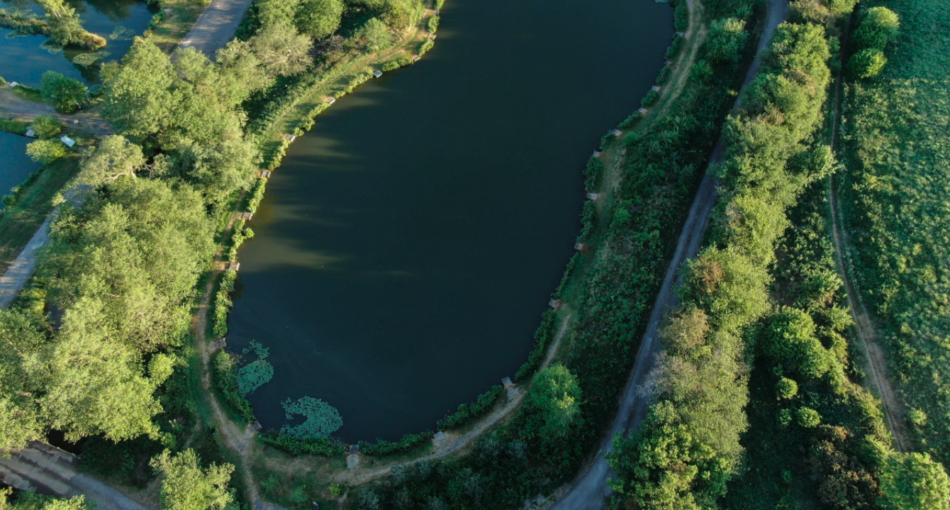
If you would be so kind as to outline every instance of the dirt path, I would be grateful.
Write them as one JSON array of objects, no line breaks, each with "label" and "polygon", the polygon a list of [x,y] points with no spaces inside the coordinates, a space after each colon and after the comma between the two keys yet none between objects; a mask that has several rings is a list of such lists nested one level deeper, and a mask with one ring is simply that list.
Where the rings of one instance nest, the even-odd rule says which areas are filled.
[{"label": "dirt path", "polygon": [[82,112],[70,115],[57,113],[52,106],[23,99],[7,88],[1,88],[0,93],[0,116],[7,117],[13,116],[17,120],[32,121],[37,115],[52,115],[71,127],[85,130],[96,136],[105,136],[113,132],[111,126],[92,112]]},{"label": "dirt path", "polygon": [[201,15],[180,44],[182,48],[193,47],[213,59],[216,51],[224,47],[234,35],[237,28],[245,12],[249,7],[252,0],[213,0]]},{"label": "dirt path", "polygon": [[[253,450],[255,432],[248,426],[243,428],[229,419],[212,388],[210,359],[212,354],[207,337],[207,318],[209,313],[211,300],[214,294],[215,284],[225,269],[223,258],[224,251],[222,247],[216,254],[214,260],[214,274],[209,278],[197,310],[193,318],[192,327],[195,344],[201,360],[201,382],[203,393],[212,411],[215,425],[220,433],[217,435],[227,448],[235,452],[240,457],[240,464],[237,468],[247,489],[247,496],[253,508],[261,502],[259,492],[250,469],[251,455]],[[225,230],[230,232],[235,222],[235,215],[233,215]],[[244,201],[242,196],[238,203]]]},{"label": "dirt path", "polygon": [[[606,457],[612,450],[613,438],[620,434],[627,434],[636,429],[645,417],[648,409],[649,398],[640,391],[661,346],[657,340],[659,327],[666,312],[677,305],[679,301],[673,289],[682,283],[682,274],[678,270],[683,263],[697,254],[716,199],[715,179],[707,172],[698,190],[655,303],[632,371],[622,396],[617,415],[595,458],[551,508],[555,510],[600,510],[605,508],[605,498],[611,494],[606,480],[613,474]],[[787,0],[770,0],[766,23],[758,47],[756,56],[750,66],[741,91],[734,107],[738,105],[744,91],[760,68],[762,51],[766,48],[777,26],[786,19],[788,6]],[[724,143],[721,137],[709,161],[710,168],[721,161],[724,153]]]},{"label": "dirt path", "polygon": [[[849,305],[855,322],[854,332],[865,355],[869,381],[874,387],[878,396],[882,399],[885,418],[888,427],[894,437],[897,449],[901,452],[910,451],[912,443],[903,427],[904,406],[887,375],[887,358],[880,346],[878,332],[869,313],[844,261],[843,253],[850,250],[850,238],[840,219],[834,179],[834,175],[829,177],[828,194],[836,261],[844,283]],[[835,83],[830,146],[834,152],[839,122],[841,117],[842,73],[839,69]]]}]

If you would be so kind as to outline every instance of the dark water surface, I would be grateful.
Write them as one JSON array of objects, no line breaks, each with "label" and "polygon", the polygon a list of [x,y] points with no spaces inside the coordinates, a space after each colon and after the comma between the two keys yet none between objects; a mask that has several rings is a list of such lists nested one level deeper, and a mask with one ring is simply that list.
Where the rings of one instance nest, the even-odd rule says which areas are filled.
[{"label": "dark water surface", "polygon": [[241,250],[241,271],[228,339],[236,352],[255,339],[270,349],[275,378],[249,397],[263,426],[277,429],[286,422],[280,401],[307,395],[323,399],[340,410],[345,424],[337,435],[346,440],[396,439],[406,433],[435,428],[435,421],[517,371],[531,349],[533,333],[572,252],[583,201],[582,173],[601,136],[635,110],[659,71],[673,31],[670,7],[651,0],[609,0],[593,3],[581,0],[448,0],[435,49],[418,64],[368,83],[320,116],[313,131],[295,142],[268,186],[268,194],[251,224],[258,236]]},{"label": "dark water surface", "polygon": [[[144,1],[132,0],[66,0],[79,13],[85,29],[106,38],[109,44],[102,50],[110,54],[103,59],[87,67],[73,63],[72,59],[79,55],[90,51],[73,48],[48,50],[43,45],[48,39],[42,35],[17,36],[9,29],[0,29],[0,76],[9,81],[15,81],[39,88],[41,75],[49,69],[92,85],[100,82],[99,70],[102,62],[121,59],[132,45],[133,36],[142,34],[147,28],[152,15]],[[42,15],[44,10],[34,2],[26,0],[2,0],[0,7],[10,11],[17,10],[33,12]]]},{"label": "dark water surface", "polygon": [[[4,131],[0,131],[0,196],[11,194],[11,188],[19,185],[33,172],[39,169],[40,165],[33,162],[25,153],[26,146],[30,139],[9,133]],[[5,207],[0,203],[0,210]]]}]

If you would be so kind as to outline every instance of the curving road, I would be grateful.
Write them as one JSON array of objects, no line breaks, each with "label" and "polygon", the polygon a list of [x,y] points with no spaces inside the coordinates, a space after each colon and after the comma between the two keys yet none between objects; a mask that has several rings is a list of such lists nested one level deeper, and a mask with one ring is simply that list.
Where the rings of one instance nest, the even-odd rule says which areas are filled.
[{"label": "curving road", "polygon": [[[621,399],[617,415],[594,460],[578,477],[567,492],[553,505],[552,510],[601,510],[605,508],[605,498],[611,494],[606,480],[613,474],[605,456],[612,451],[613,438],[620,433],[628,434],[637,428],[646,416],[649,400],[640,390],[660,348],[660,344],[657,340],[659,327],[667,310],[676,306],[680,302],[673,289],[681,284],[682,276],[677,270],[685,261],[696,256],[716,200],[716,181],[707,171],[698,190],[655,303],[632,371]],[[787,17],[788,0],[769,0],[767,18],[754,59],[749,68],[741,90],[733,109],[738,105],[744,92],[761,67],[761,58],[770,41],[775,30]],[[709,161],[710,168],[721,162],[724,151],[724,139],[720,138]]]}]

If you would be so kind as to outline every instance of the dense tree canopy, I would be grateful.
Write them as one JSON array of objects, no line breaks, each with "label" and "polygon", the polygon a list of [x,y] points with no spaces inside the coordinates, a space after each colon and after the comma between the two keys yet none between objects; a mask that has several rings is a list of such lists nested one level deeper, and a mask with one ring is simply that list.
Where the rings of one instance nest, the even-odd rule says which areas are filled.
[{"label": "dense tree canopy", "polygon": [[151,461],[151,466],[163,475],[160,496],[163,510],[222,510],[229,508],[234,498],[228,489],[228,484],[235,467],[230,464],[217,465],[213,464],[204,470],[199,464],[199,458],[194,450],[189,449],[174,455],[170,451],[166,450]]}]

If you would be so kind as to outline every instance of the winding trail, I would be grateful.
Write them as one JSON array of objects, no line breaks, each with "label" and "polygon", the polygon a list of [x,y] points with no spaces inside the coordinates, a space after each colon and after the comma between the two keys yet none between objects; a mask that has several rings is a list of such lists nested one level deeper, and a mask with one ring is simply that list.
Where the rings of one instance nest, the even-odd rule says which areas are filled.
[{"label": "winding trail", "polygon": [[[682,275],[678,270],[683,263],[697,254],[716,199],[716,182],[707,169],[696,195],[655,303],[632,371],[621,399],[617,415],[595,458],[551,508],[555,510],[601,510],[605,508],[605,498],[611,495],[607,480],[613,474],[606,457],[612,450],[614,437],[620,434],[628,434],[639,426],[646,415],[650,398],[641,389],[661,347],[657,340],[659,328],[665,313],[680,302],[673,290],[682,283]],[[744,92],[761,67],[761,58],[770,41],[775,30],[786,18],[788,9],[788,0],[769,0],[766,20],[755,57],[747,72],[746,77],[733,109],[738,106]],[[720,137],[709,161],[709,169],[721,162],[725,149],[724,138]]]},{"label": "winding trail", "polygon": [[8,118],[12,116],[17,120],[32,121],[39,115],[52,115],[71,127],[85,130],[96,136],[105,136],[113,132],[111,126],[94,112],[86,111],[68,115],[57,113],[53,107],[43,103],[39,103],[21,98],[8,88],[0,88],[0,116]]},{"label": "winding trail", "polygon": [[[865,355],[869,382],[873,385],[882,401],[886,424],[894,437],[896,447],[901,452],[910,452],[912,443],[903,427],[904,406],[887,375],[888,368],[886,355],[880,345],[878,331],[844,259],[844,253],[850,251],[850,239],[839,210],[834,175],[829,176],[828,199],[831,220],[836,262],[844,284],[849,306],[855,322],[854,332]],[[830,140],[829,144],[833,152],[836,146],[838,129],[842,113],[841,109],[843,81],[841,68],[836,75]],[[844,40],[843,48],[847,47],[848,41]],[[842,51],[842,56],[847,53]]]}]

